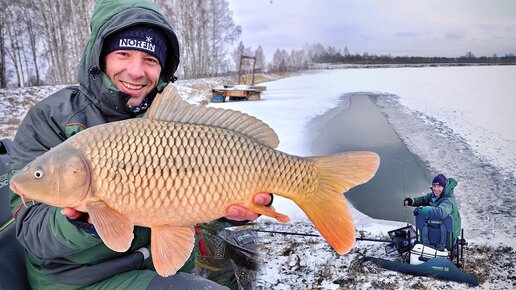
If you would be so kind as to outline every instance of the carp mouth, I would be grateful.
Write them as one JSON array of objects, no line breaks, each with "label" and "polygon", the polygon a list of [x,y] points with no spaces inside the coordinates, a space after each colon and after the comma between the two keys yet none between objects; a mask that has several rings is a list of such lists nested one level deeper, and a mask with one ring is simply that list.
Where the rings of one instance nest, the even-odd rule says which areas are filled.
[{"label": "carp mouth", "polygon": [[[25,196],[22,191],[19,190],[16,186],[15,182],[13,181],[11,181],[10,184],[10,189],[18,195],[20,196],[23,205],[26,209],[28,207],[26,203]],[[29,199],[28,201],[33,203],[34,205],[34,200]]]}]

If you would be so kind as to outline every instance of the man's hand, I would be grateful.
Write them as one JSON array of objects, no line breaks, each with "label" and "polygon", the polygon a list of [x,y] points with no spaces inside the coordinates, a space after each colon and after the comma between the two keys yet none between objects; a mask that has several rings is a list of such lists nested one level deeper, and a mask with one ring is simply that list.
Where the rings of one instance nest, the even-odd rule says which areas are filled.
[{"label": "man's hand", "polygon": [[91,224],[91,217],[86,213],[78,211],[73,208],[66,207],[61,210],[62,214],[66,216],[70,219],[75,220],[79,220],[87,222]]},{"label": "man's hand", "polygon": [[410,206],[414,203],[413,202],[412,198],[405,198],[404,201],[404,206],[408,206],[406,205]]},{"label": "man's hand", "polygon": [[[92,222],[91,218],[88,213],[80,212],[73,208],[66,207],[61,210],[62,214],[68,218],[70,223],[76,226],[84,231],[89,234],[98,238],[100,238]],[[144,256],[145,258],[145,253]]]},{"label": "man's hand", "polygon": [[[259,216],[259,215],[244,207],[236,205],[230,205],[227,209],[227,214],[225,217],[230,220],[237,221],[256,220]],[[259,193],[254,195],[253,202],[258,205],[266,206],[270,204],[272,200],[271,194],[267,193]]]}]

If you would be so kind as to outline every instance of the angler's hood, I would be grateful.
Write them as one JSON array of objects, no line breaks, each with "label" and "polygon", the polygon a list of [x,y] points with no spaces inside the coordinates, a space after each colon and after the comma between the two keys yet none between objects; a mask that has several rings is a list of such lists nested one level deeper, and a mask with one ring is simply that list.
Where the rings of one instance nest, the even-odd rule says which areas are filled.
[{"label": "angler's hood", "polygon": [[446,187],[444,190],[444,195],[445,197],[449,197],[454,196],[454,188],[457,186],[458,182],[453,178],[448,178],[447,181]]},{"label": "angler's hood", "polygon": [[[162,70],[156,91],[161,92],[168,83],[174,81],[174,75],[179,63],[179,44],[175,33],[155,4],[149,1],[115,0],[98,0],[95,6],[91,21],[91,36],[83,53],[79,69],[78,79],[81,86],[81,90],[98,106],[110,122],[131,117],[135,114],[126,108],[126,104],[129,96],[125,94],[120,94],[109,78],[101,69],[101,54],[104,41],[109,35],[117,31],[142,23],[159,27],[168,36],[168,53],[165,66]],[[152,101],[156,92],[152,92],[150,97]]]}]

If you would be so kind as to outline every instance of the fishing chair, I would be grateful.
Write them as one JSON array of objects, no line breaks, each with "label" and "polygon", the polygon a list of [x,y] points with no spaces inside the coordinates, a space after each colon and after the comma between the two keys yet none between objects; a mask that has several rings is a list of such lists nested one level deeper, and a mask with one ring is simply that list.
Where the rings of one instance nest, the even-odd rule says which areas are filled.
[{"label": "fishing chair", "polygon": [[27,273],[25,265],[24,248],[18,242],[16,238],[15,224],[9,206],[9,177],[10,167],[9,165],[10,159],[8,154],[12,145],[12,141],[8,139],[0,140],[0,258],[0,289],[30,289],[27,279]]},{"label": "fishing chair", "polygon": [[444,251],[445,248],[449,251],[453,251],[454,244],[457,237],[454,237],[453,224],[453,218],[450,214],[445,218],[441,220],[431,220],[422,215],[416,215],[416,221],[417,241],[424,245],[433,247],[440,251]]},{"label": "fishing chair", "polygon": [[424,244],[422,245],[433,247],[439,251],[448,250],[448,258],[459,268],[463,267],[464,263],[464,247],[468,245],[467,241],[464,238],[464,230],[462,229],[460,237],[455,237],[453,227],[454,224],[453,217],[449,215],[445,218],[441,220],[430,220],[419,214],[416,218],[416,222],[417,242]]}]

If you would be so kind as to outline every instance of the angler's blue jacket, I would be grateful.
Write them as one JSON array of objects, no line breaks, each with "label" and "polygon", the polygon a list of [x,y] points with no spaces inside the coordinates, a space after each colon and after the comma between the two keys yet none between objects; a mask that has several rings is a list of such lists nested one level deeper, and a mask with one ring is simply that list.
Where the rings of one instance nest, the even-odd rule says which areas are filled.
[{"label": "angler's blue jacket", "polygon": [[412,205],[416,207],[421,206],[423,207],[419,214],[422,214],[434,220],[440,220],[450,215],[453,217],[454,223],[454,237],[460,236],[461,226],[461,219],[457,203],[454,194],[454,189],[458,183],[454,178],[448,178],[446,186],[441,194],[437,197],[431,192],[419,197],[412,197],[413,202]]}]

